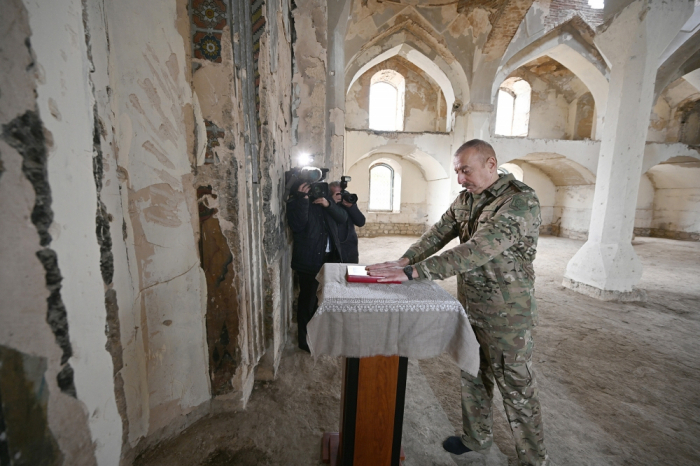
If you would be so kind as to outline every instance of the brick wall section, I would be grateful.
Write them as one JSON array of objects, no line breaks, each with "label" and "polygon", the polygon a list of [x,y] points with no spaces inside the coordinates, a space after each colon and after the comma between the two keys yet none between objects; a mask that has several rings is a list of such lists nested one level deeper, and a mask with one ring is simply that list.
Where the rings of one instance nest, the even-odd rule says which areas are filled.
[{"label": "brick wall section", "polygon": [[366,223],[364,227],[355,229],[359,237],[367,237],[388,236],[401,235],[420,236],[429,228],[424,224],[398,223]]},{"label": "brick wall section", "polygon": [[587,0],[551,0],[549,14],[545,21],[545,29],[550,29],[568,21],[576,15],[580,16],[590,27],[594,29],[599,25],[603,23],[603,9],[594,9],[589,6]]}]

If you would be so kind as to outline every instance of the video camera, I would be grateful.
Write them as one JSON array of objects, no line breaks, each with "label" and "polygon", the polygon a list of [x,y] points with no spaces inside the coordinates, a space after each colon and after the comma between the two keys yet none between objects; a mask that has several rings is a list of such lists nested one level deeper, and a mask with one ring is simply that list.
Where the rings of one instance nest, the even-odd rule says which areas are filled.
[{"label": "video camera", "polygon": [[304,183],[309,184],[310,188],[308,194],[311,201],[322,197],[329,198],[329,192],[328,183],[323,181],[330,170],[327,168],[321,168],[306,166],[304,167],[295,167],[285,172],[285,186],[287,191],[287,195],[292,194],[297,196],[297,190],[300,185]]},{"label": "video camera", "polygon": [[357,203],[358,195],[350,193],[346,190],[348,182],[352,180],[350,176],[342,176],[340,182],[341,192],[341,196],[344,201],[353,204]]}]

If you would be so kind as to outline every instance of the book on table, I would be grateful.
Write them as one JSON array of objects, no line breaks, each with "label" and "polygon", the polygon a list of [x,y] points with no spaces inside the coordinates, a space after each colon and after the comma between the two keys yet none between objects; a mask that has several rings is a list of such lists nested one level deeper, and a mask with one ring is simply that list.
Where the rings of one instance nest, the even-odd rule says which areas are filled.
[{"label": "book on table", "polygon": [[[353,283],[377,283],[379,279],[384,278],[379,276],[370,276],[367,271],[365,266],[359,265],[347,265],[346,280]],[[384,282],[381,284],[400,284],[403,282],[397,281],[393,281],[389,282]]]}]

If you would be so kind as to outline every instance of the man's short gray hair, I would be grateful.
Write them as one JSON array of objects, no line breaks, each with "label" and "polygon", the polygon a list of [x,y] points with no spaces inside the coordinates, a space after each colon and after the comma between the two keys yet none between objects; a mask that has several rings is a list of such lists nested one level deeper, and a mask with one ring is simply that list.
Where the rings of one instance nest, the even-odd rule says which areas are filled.
[{"label": "man's short gray hair", "polygon": [[329,189],[338,188],[340,188],[340,181],[333,181],[329,183]]},{"label": "man's short gray hair", "polygon": [[484,164],[491,157],[493,157],[498,165],[498,160],[494,149],[492,145],[485,141],[478,139],[473,139],[468,141],[460,146],[455,153],[454,156],[459,156],[463,152],[470,149],[476,150],[480,155]]}]

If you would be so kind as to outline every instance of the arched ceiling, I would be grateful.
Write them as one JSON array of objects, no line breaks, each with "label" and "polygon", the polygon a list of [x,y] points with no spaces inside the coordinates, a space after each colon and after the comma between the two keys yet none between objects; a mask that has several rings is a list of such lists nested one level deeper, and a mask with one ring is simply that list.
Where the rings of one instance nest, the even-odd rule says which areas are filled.
[{"label": "arched ceiling", "polygon": [[697,159],[689,157],[676,157],[653,167],[646,173],[653,185],[657,189],[669,189],[700,188],[700,158]]},{"label": "arched ceiling", "polygon": [[[383,62],[394,56],[401,56],[415,65],[422,70],[435,81],[440,88],[445,98],[447,109],[452,109],[456,99],[455,92],[453,84],[443,70],[429,58],[419,51],[407,44],[400,44],[378,55],[361,67],[351,79],[349,84],[346,89],[347,94],[355,81],[367,71],[378,64]],[[450,131],[452,122],[451,111],[447,111],[446,131]]]},{"label": "arched ceiling", "polygon": [[696,3],[693,13],[660,57],[655,88],[655,95],[659,96],[669,84],[673,82],[680,77],[700,68],[700,5]]},{"label": "arched ceiling", "polygon": [[552,181],[555,186],[563,186],[590,185],[595,183],[595,175],[583,166],[559,154],[549,153],[534,153],[510,162],[519,166],[530,164],[545,173]]},{"label": "arched ceiling", "polygon": [[449,178],[448,174],[439,162],[431,156],[414,146],[406,144],[388,144],[368,152],[356,160],[353,166],[363,160],[376,154],[391,154],[415,164],[419,167],[427,181],[431,181]]},{"label": "arched ceiling", "polygon": [[469,87],[467,77],[464,70],[457,59],[446,46],[439,33],[414,14],[403,18],[391,27],[374,35],[370,35],[355,52],[349,50],[351,41],[346,41],[345,90],[347,91],[354,80],[370,67],[393,56],[398,54],[411,61],[428,73],[439,83],[445,76],[449,82],[456,100],[463,102],[469,100]]},{"label": "arched ceiling", "polygon": [[495,102],[499,84],[518,68],[544,56],[547,56],[561,64],[575,74],[591,92],[595,101],[597,121],[597,127],[601,129],[607,104],[609,84],[605,73],[607,73],[606,66],[596,49],[582,38],[579,32],[570,28],[559,31],[554,31],[531,43],[512,55],[500,68],[492,84],[491,95],[491,103]]},{"label": "arched ceiling", "polygon": [[[532,82],[531,76],[547,83],[549,87],[557,89],[559,93],[563,95],[569,103],[584,94],[591,90],[579,79],[577,75],[570,70],[565,66],[548,56],[545,55],[525,64],[513,72],[510,76],[517,76]],[[513,78],[508,77],[504,82],[505,83]]]}]

